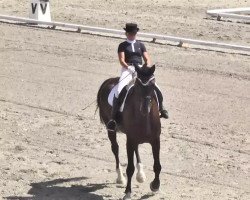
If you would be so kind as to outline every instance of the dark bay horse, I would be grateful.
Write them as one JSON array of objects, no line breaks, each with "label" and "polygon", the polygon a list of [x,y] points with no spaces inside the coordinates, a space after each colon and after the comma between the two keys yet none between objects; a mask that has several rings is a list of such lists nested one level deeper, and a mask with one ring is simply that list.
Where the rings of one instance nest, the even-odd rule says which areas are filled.
[{"label": "dark bay horse", "polygon": [[[120,115],[118,122],[118,130],[126,134],[127,140],[127,153],[128,163],[126,172],[127,176],[127,186],[125,192],[124,200],[131,199],[131,180],[135,170],[134,161],[134,153],[137,158],[137,166],[138,170],[137,179],[140,183],[144,181],[145,177],[142,167],[138,150],[138,145],[144,143],[151,143],[154,161],[153,170],[154,168],[155,177],[153,181],[151,182],[150,187],[153,192],[158,191],[160,186],[160,181],[159,177],[161,169],[159,154],[160,154],[160,142],[161,126],[158,105],[156,95],[154,90],[155,78],[154,76],[155,66],[150,67],[142,66],[144,67],[135,66],[135,68],[137,75],[133,88],[128,92],[123,111]],[[111,118],[111,107],[108,102],[108,96],[113,87],[119,82],[119,78],[111,78],[103,82],[98,92],[97,99],[101,121],[106,125]],[[119,160],[119,146],[116,139],[116,132],[108,132],[108,136],[111,142],[111,148],[115,156],[116,162],[116,168],[118,175],[117,182],[121,183],[126,180],[123,175]]]}]

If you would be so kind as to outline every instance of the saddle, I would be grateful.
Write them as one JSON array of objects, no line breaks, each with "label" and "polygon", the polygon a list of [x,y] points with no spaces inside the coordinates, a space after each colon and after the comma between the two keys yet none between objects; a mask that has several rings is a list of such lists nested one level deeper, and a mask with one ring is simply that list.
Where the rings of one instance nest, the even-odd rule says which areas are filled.
[{"label": "saddle", "polygon": [[[126,94],[125,98],[124,98],[119,110],[120,112],[124,112],[123,111],[127,97],[130,91],[133,89],[136,77],[132,77],[134,78],[125,86],[127,91]],[[112,89],[109,94],[108,99],[108,103],[111,105],[109,106],[113,106],[113,100],[116,92],[118,88],[118,84],[116,84]],[[158,106],[159,108],[159,101],[156,93],[155,91],[155,95]]]},{"label": "saddle", "polygon": [[[131,91],[132,87],[133,89],[134,83],[130,83],[126,86],[125,86],[126,88],[126,92],[127,90],[126,94],[125,98],[124,98],[119,110],[120,112],[124,112],[123,111],[125,104],[129,91]],[[108,98],[108,103],[111,105],[109,106],[113,106],[113,100],[118,87],[118,85],[115,85],[110,92]]]}]

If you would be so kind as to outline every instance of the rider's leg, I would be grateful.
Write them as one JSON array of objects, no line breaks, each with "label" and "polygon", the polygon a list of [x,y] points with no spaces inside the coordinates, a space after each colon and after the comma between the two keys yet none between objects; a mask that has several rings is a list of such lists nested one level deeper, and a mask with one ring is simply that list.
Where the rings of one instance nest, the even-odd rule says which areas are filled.
[{"label": "rider's leg", "polygon": [[113,105],[112,109],[111,118],[109,122],[107,124],[107,129],[111,131],[115,131],[116,129],[116,120],[117,114],[122,103],[126,95],[127,90],[126,89],[126,85],[133,79],[131,71],[128,69],[122,68],[121,73],[121,75],[117,86],[117,90],[115,93],[115,95],[113,101]]},{"label": "rider's leg", "polygon": [[117,85],[117,89],[115,93],[116,98],[118,98],[119,94],[121,93],[122,89],[130,83],[133,78],[133,74],[132,74],[131,70],[123,68],[121,69],[121,73],[119,81]]},{"label": "rider's leg", "polygon": [[161,114],[161,118],[162,116],[163,118],[168,119],[169,115],[168,117],[168,113],[166,109],[164,108],[163,103],[163,96],[158,86],[155,84],[155,89],[159,103],[159,110]]},{"label": "rider's leg", "polygon": [[114,95],[113,104],[111,116],[111,117],[110,121],[107,124],[107,129],[110,131],[116,131],[117,118],[117,114],[121,105],[123,102],[127,92],[126,86],[125,88],[124,86],[117,99]]}]

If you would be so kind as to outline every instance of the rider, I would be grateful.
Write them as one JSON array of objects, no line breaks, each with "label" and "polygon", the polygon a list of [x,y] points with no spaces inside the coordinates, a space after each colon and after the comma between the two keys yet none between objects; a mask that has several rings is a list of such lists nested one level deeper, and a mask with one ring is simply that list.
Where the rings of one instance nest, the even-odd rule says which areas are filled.
[{"label": "rider", "polygon": [[[127,90],[125,86],[133,79],[133,73],[136,71],[133,65],[137,64],[138,65],[142,65],[142,57],[146,66],[150,66],[151,64],[150,58],[144,44],[141,42],[136,40],[136,35],[139,30],[137,24],[131,23],[127,23],[125,28],[127,40],[119,44],[118,51],[118,55],[121,66],[122,64],[121,74],[115,95],[113,101],[112,113],[111,118],[107,125],[107,129],[110,131],[116,131],[116,116],[119,109],[126,95]],[[155,89],[158,98],[159,104],[159,110],[162,118],[168,118],[168,112],[164,109],[163,104],[163,96],[160,90],[156,84]]]}]

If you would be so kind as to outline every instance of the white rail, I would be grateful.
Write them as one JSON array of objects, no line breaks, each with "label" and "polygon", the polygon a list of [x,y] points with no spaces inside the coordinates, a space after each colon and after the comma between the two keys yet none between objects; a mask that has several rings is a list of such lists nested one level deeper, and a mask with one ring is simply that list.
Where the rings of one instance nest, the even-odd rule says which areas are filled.
[{"label": "white rail", "polygon": [[[33,19],[18,17],[4,15],[0,15],[0,19],[4,20],[34,24],[38,24],[42,25],[63,27],[73,29],[75,29],[79,31],[83,30],[98,33],[107,33],[122,36],[124,35],[124,31],[113,29],[109,29],[97,27],[87,26],[80,25],[67,23],[57,22],[48,22],[35,20]],[[154,34],[146,33],[138,33],[138,36],[145,38],[146,38],[170,41],[177,42],[181,44],[186,43],[190,44],[197,45],[212,47],[227,49],[231,49],[235,50],[246,51],[250,52],[250,46],[246,46],[230,44],[207,41],[191,39],[179,37],[170,36]]]},{"label": "white rail", "polygon": [[241,13],[250,14],[250,7],[243,7],[245,8],[240,8],[226,9],[222,9],[208,10],[209,13]]},{"label": "white rail", "polygon": [[229,13],[207,13],[210,15],[216,17],[220,16],[221,17],[225,17],[234,19],[249,20],[250,20],[250,16],[244,15],[235,14]]},{"label": "white rail", "polygon": [[73,29],[79,29],[89,31],[97,32],[110,33],[115,34],[124,35],[124,31],[117,30],[113,29],[108,29],[96,27],[86,26],[74,24],[68,23],[56,22],[52,22],[40,21],[32,19],[27,18],[10,16],[6,15],[0,15],[0,19],[2,19],[12,21],[28,23],[33,24],[38,24],[43,25],[63,27]]},{"label": "white rail", "polygon": [[[250,7],[246,7],[248,8],[241,8],[227,9],[223,9],[209,10],[208,9],[207,14],[214,17],[224,17],[236,19],[246,20],[250,20],[250,16],[249,16],[245,14],[250,14]],[[238,14],[235,14],[236,13]],[[246,15],[243,15],[244,14]]]}]

